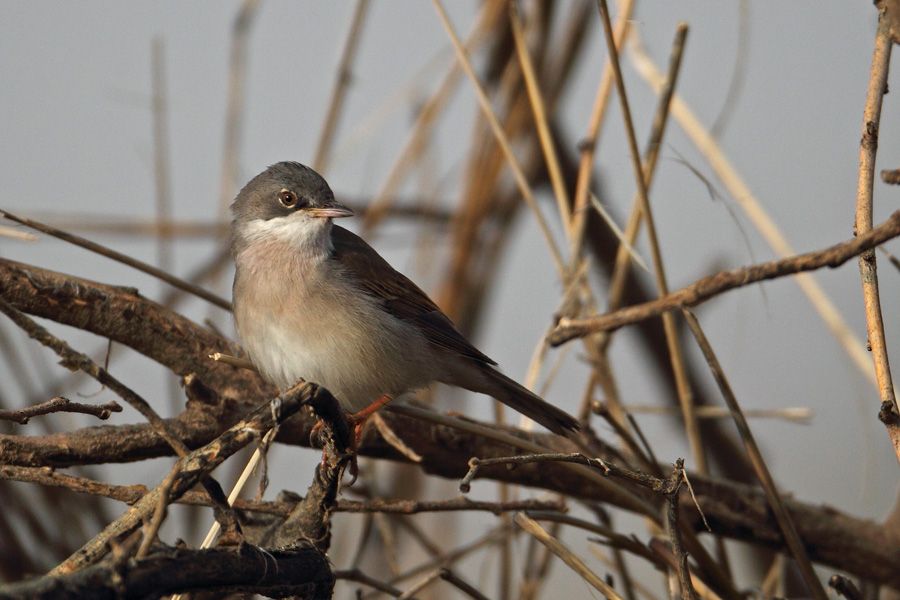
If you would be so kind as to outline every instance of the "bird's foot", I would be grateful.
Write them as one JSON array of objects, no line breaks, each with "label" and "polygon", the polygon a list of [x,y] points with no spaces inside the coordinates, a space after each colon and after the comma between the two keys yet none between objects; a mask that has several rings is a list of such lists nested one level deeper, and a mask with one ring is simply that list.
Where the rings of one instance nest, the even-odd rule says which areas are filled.
[{"label": "bird's foot", "polygon": [[357,450],[360,444],[364,430],[369,418],[391,401],[393,397],[387,394],[383,394],[369,405],[358,411],[347,415],[347,421],[352,426],[353,430],[350,461],[348,469],[351,476],[350,486],[357,480],[358,473]]},{"label": "bird's foot", "polygon": [[[344,412],[344,416],[348,424],[352,429],[348,450],[349,458],[348,470],[351,476],[350,486],[356,481],[358,474],[357,451],[361,441],[368,419],[392,400],[392,396],[383,394],[370,404],[355,413]],[[324,427],[324,421],[319,418],[312,428],[310,434],[311,442],[318,439]],[[324,447],[321,462],[323,469],[328,460],[328,450]]]}]

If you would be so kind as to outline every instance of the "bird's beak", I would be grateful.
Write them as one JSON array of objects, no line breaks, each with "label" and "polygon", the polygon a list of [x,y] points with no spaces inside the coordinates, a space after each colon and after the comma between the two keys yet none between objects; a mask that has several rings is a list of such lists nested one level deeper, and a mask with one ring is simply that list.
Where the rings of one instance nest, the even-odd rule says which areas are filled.
[{"label": "bird's beak", "polygon": [[350,209],[336,202],[332,202],[327,205],[322,207],[314,207],[306,208],[305,211],[309,216],[320,218],[341,218],[354,216],[354,212]]}]

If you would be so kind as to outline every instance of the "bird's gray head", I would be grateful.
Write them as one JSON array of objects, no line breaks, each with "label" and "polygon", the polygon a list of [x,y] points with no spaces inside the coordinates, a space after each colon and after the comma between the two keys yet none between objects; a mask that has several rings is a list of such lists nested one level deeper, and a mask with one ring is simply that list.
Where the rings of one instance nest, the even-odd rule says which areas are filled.
[{"label": "bird's gray head", "polygon": [[296,162],[281,162],[271,166],[248,182],[239,193],[231,206],[232,216],[232,242],[235,253],[257,241],[284,241],[298,246],[327,243],[331,228],[331,219],[352,216],[352,211],[336,202],[332,191],[325,180],[312,169]]}]

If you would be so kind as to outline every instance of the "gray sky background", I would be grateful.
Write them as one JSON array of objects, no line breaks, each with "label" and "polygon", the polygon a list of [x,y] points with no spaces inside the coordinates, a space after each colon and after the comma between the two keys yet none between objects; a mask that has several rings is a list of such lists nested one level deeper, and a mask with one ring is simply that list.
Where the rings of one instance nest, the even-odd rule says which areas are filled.
[{"label": "gray sky background", "polygon": [[[154,208],[151,115],[149,110],[151,39],[159,35],[165,44],[170,123],[172,193],[176,219],[213,220],[217,214],[230,28],[237,2],[6,2],[0,3],[1,206],[22,214],[80,213],[153,218]],[[877,15],[870,2],[749,2],[749,42],[743,86],[721,141],[728,156],[798,251],[816,249],[851,237],[859,134]],[[801,499],[831,505],[856,515],[881,518],[895,501],[898,469],[885,432],[876,419],[878,396],[848,359],[792,281],[780,281],[727,294],[703,306],[698,313],[745,409],[803,405],[816,411],[812,426],[752,421],[778,483]],[[450,61],[448,40],[429,1],[376,1],[370,9],[329,179],[337,192],[362,196],[379,190],[409,131],[416,102],[428,96]],[[353,3],[264,1],[250,38],[244,135],[240,155],[242,181],[279,159],[311,162]],[[675,122],[670,125],[652,197],[671,287],[680,287],[716,269],[774,257],[746,218],[735,222],[722,202],[711,200],[703,183],[676,159],[681,155],[711,180],[736,213],[740,211]],[[710,126],[722,107],[734,65],[738,35],[738,2],[639,2],[634,23],[658,64],[665,65],[676,22],[683,20],[691,25],[679,91],[705,124]],[[533,346],[545,330],[560,295],[550,260],[531,216],[522,219],[478,343],[514,377],[523,378]],[[139,286],[144,294],[157,298],[162,285],[112,262],[48,239],[31,245],[0,239],[1,255],[102,281]],[[475,95],[464,82],[439,130],[437,153],[446,182],[440,196],[455,201],[459,194],[460,157],[468,150]],[[633,180],[616,99],[598,155],[610,206],[621,216],[631,203]],[[573,143],[583,135],[605,52],[598,21],[576,75],[578,83],[558,108]],[[657,404],[662,393],[645,374],[645,360],[627,329],[615,341],[613,356],[624,398],[631,404]],[[816,275],[857,335],[866,337],[858,272],[854,263]],[[113,371],[162,407],[168,406],[164,370],[122,350]],[[413,229],[399,225],[386,228],[374,243],[397,266],[429,288],[438,274],[413,272]],[[354,137],[361,123],[431,58],[443,51],[442,58],[370,137]],[[273,490],[305,484],[317,456],[311,451],[281,449],[275,453]],[[660,417],[639,417],[661,461],[689,455],[681,433]],[[890,351],[900,345],[900,321],[896,312],[900,274],[879,257],[883,303]],[[886,96],[877,168],[900,167],[900,140],[895,95]],[[587,373],[573,351],[548,399],[574,411]],[[625,74],[641,141],[645,139],[656,99],[630,65]],[[211,242],[180,242],[175,249],[175,271],[183,275],[210,256]],[[156,460],[141,471],[121,466],[110,471],[115,482],[153,482],[169,465]],[[153,262],[157,251],[152,241],[118,237],[103,240],[119,250]],[[876,223],[897,208],[897,191],[876,181]],[[458,31],[469,31],[478,3],[447,1]],[[194,301],[184,310],[196,320],[209,316],[230,331],[227,315]],[[68,329],[59,329],[82,350],[100,348],[101,341]],[[465,404],[465,411],[487,419],[490,405],[480,397]],[[134,422],[139,417],[128,409],[111,422]],[[578,551],[586,550],[582,536],[569,536]],[[475,491],[489,497],[494,487],[483,482]],[[472,532],[490,519],[471,519]],[[452,484],[433,495],[455,495]],[[709,397],[719,398],[709,378]],[[739,230],[750,238],[751,255]],[[887,248],[900,255],[896,241]]]}]

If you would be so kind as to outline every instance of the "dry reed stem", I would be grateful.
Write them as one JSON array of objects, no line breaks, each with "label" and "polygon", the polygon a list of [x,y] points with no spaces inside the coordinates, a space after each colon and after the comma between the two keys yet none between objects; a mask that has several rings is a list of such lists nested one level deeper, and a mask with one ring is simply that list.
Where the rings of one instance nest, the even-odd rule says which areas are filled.
[{"label": "dry reed stem", "polygon": [[[667,125],[671,98],[676,85],[682,61],[687,29],[679,27],[676,31],[672,47],[665,87],[660,96],[651,126],[651,132],[642,165],[642,172],[648,191],[652,183],[661,144]],[[624,294],[625,277],[629,266],[628,251],[635,242],[642,215],[640,195],[636,190],[634,197],[633,206],[625,232],[617,253],[608,292],[610,307],[618,307]],[[627,429],[627,417],[621,406],[606,351],[611,337],[607,332],[597,337],[592,346],[592,354],[599,365],[603,365],[604,376],[599,380],[609,400],[612,414],[621,425],[623,429]]]},{"label": "dry reed stem", "polygon": [[[164,48],[162,40],[157,36],[152,42],[152,100],[154,167],[156,224],[163,228],[172,220],[171,181],[169,166],[169,151],[167,94],[165,77]],[[172,271],[172,253],[173,247],[166,235],[160,235],[157,241],[157,262],[160,269],[167,272]]]},{"label": "dry reed stem", "polygon": [[[547,511],[537,511],[527,510],[527,516],[537,521],[548,521],[578,528],[604,537],[601,543],[612,548],[628,551],[635,556],[643,558],[658,568],[663,568],[665,564],[660,557],[644,544],[639,541],[633,536],[618,533],[606,525],[580,519],[567,514]],[[596,537],[593,541],[601,542]]]},{"label": "dry reed stem", "polygon": [[796,561],[809,592],[817,599],[824,600],[828,597],[816,575],[802,540],[800,538],[795,525],[781,498],[776,486],[735,395],[712,347],[695,315],[688,309],[682,309],[682,313],[708,364],[715,380],[730,411],[749,457],[784,537],[786,543]]},{"label": "dry reed stem", "polygon": [[231,303],[215,294],[170,274],[163,270],[144,262],[86,239],[49,226],[30,219],[14,215],[0,208],[0,217],[6,218],[83,248],[129,266],[163,281],[174,287],[199,297],[225,310],[231,310]]},{"label": "dry reed stem", "polygon": [[[775,409],[748,409],[743,412],[746,418],[778,419],[790,422],[808,424],[813,416],[813,411],[807,407],[788,407]],[[625,407],[629,413],[638,414],[669,415],[680,409],[666,406],[646,405],[626,405]],[[715,406],[696,406],[695,416],[700,419],[715,419],[730,418],[731,414],[726,408]]]},{"label": "dry reed stem", "polygon": [[[682,61],[687,30],[679,27],[676,31],[664,84],[659,94],[659,98],[643,160],[643,172],[648,191],[652,185],[663,139],[668,123],[672,101]],[[608,310],[614,310],[620,307],[624,296],[625,286],[630,265],[628,249],[635,243],[642,223],[643,213],[639,194],[635,192],[632,204],[632,208],[626,226],[624,234],[625,241],[618,248],[609,287],[608,298]],[[605,347],[609,340],[607,335],[599,342]]]},{"label": "dry reed stem", "polygon": [[554,553],[584,580],[610,600],[623,600],[621,596],[601,578],[588,568],[584,562],[563,544],[551,535],[535,521],[520,512],[514,516],[515,523],[525,531],[537,539]]},{"label": "dry reed stem", "polygon": [[449,45],[436,51],[411,75],[388,95],[381,99],[379,103],[371,108],[360,118],[355,126],[341,139],[339,144],[334,151],[334,160],[341,162],[357,151],[365,147],[365,141],[371,140],[376,133],[381,130],[390,116],[416,103],[421,94],[420,89],[423,80],[432,75],[446,59],[454,63]]},{"label": "dry reed stem", "polygon": [[234,197],[238,171],[238,153],[241,141],[243,122],[243,111],[245,99],[246,61],[249,33],[259,5],[259,0],[243,0],[233,24],[229,54],[228,88],[227,92],[225,125],[220,180],[219,214],[221,219],[227,215],[229,206]]},{"label": "dry reed stem", "polygon": [[511,169],[518,188],[524,200],[534,215],[548,248],[558,273],[562,279],[565,272],[565,264],[548,224],[542,213],[520,164],[514,153],[504,130],[492,108],[490,101],[473,68],[465,50],[455,30],[450,22],[441,0],[432,0],[441,22],[452,42],[459,62],[469,79],[476,94],[479,104],[484,116],[490,125],[496,139]]},{"label": "dry reed stem", "polygon": [[[597,89],[586,136],[581,143],[579,164],[574,203],[572,214],[574,219],[573,228],[575,235],[571,240],[571,257],[573,261],[581,254],[587,217],[587,211],[595,151],[602,125],[605,119],[609,96],[613,83],[613,74],[608,58],[604,63],[603,71]],[[623,47],[629,31],[631,17],[634,7],[634,0],[624,0],[620,5],[614,34],[615,44],[619,50]]]},{"label": "dry reed stem", "polygon": [[[881,15],[876,34],[863,118],[859,155],[859,164],[854,232],[858,235],[868,233],[873,228],[873,191],[876,156],[883,98],[886,92],[893,41],[891,38],[889,20]],[[900,415],[893,386],[885,335],[878,285],[876,254],[873,248],[859,256],[859,265],[865,310],[869,348],[871,352],[880,401],[892,404],[895,412]],[[900,462],[900,448],[895,448],[897,458]]]},{"label": "dry reed stem", "polygon": [[584,319],[561,319],[550,339],[551,344],[559,345],[572,339],[603,331],[613,330],[639,321],[658,316],[665,312],[684,307],[693,307],[726,291],[769,279],[787,276],[799,276],[805,272],[827,267],[835,268],[863,252],[900,235],[900,211],[895,211],[890,218],[866,234],[821,250],[722,272],[702,278],[687,286],[658,299],[620,309],[606,314]]},{"label": "dry reed stem", "polygon": [[[632,117],[611,24],[606,0],[598,0],[607,44],[623,115],[626,130],[630,156],[642,212],[646,221],[655,278],[659,294],[663,296],[668,295],[669,290],[654,217],[649,200],[648,189],[637,141]],[[694,401],[688,378],[682,350],[680,346],[674,315],[667,312],[662,315],[665,334],[680,404],[682,409],[686,432],[694,460],[700,472],[705,474],[708,470],[699,427],[694,412]],[[679,49],[683,47],[688,28],[686,24],[680,23],[677,27],[674,48]],[[673,82],[678,73],[677,68],[673,74]]]},{"label": "dry reed stem", "polygon": [[[671,111],[685,132],[712,167],[731,195],[776,254],[781,257],[791,256],[795,251],[777,225],[748,187],[719,145],[685,102],[677,94],[673,97]],[[811,275],[800,274],[795,279],[823,321],[859,370],[875,385],[876,381],[865,348],[847,324],[831,300]],[[632,48],[633,66],[657,94],[664,84],[664,78],[652,60],[637,43]]]},{"label": "dry reed stem", "polygon": [[324,174],[329,166],[331,151],[338,123],[352,78],[352,65],[355,58],[361,36],[362,28],[367,11],[369,0],[357,0],[354,10],[349,31],[345,40],[333,87],[329,99],[327,113],[324,120],[314,156],[313,165],[314,170]]},{"label": "dry reed stem", "polygon": [[24,232],[10,227],[0,226],[0,236],[19,241],[31,242],[39,240],[38,236],[28,232]]},{"label": "dry reed stem", "polygon": [[571,237],[571,227],[570,200],[562,174],[556,149],[547,119],[547,113],[535,70],[528,48],[526,36],[516,2],[509,2],[509,17],[519,63],[532,109],[538,135],[563,226],[566,231],[567,237]]},{"label": "dry reed stem", "polygon": [[[361,230],[363,234],[372,232],[382,220],[393,202],[407,172],[421,157],[427,141],[434,125],[449,101],[459,80],[461,67],[458,62],[454,60],[435,92],[421,108],[412,127],[411,132],[384,183],[370,204],[361,225]],[[480,38],[483,30],[491,20],[486,6],[483,17],[466,38],[465,47],[471,49]]]},{"label": "dry reed stem", "polygon": [[[529,52],[522,24],[514,1],[510,5],[510,22],[517,53],[541,147],[566,237],[571,242],[575,236],[574,223],[571,213],[571,202],[560,168],[557,150],[554,143],[547,118],[547,113],[535,70]],[[582,291],[589,297],[588,302],[593,303],[593,295],[585,278],[587,261],[582,261],[579,266],[577,255],[571,255],[570,271],[566,273],[567,284],[563,296],[562,306],[566,306],[574,300],[575,293]],[[539,342],[533,354],[526,379],[526,385],[532,385],[541,369],[549,347],[547,340],[548,331]],[[527,430],[533,425],[529,419],[522,417],[519,424]],[[589,353],[593,350],[588,346]]]},{"label": "dry reed stem", "polygon": [[454,63],[435,93],[418,113],[410,135],[382,186],[370,204],[361,224],[362,233],[371,233],[384,218],[393,203],[404,177],[410,168],[420,159],[427,140],[438,117],[448,102],[459,78],[459,69]]},{"label": "dry reed stem", "polygon": [[404,592],[397,597],[397,600],[410,600],[415,597],[415,594],[419,592],[440,578],[440,569],[435,569],[423,577]]}]

